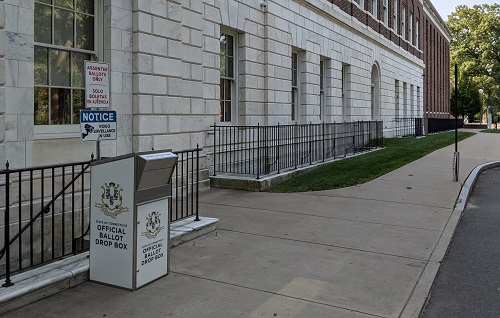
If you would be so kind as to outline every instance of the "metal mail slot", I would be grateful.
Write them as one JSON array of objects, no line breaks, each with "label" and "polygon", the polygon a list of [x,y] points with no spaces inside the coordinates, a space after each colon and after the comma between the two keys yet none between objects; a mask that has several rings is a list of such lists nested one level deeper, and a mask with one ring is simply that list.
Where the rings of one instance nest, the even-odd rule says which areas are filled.
[{"label": "metal mail slot", "polygon": [[177,161],[177,155],[170,152],[163,152],[161,153],[155,153],[138,155],[137,160],[137,191],[164,186],[170,183],[170,180]]}]

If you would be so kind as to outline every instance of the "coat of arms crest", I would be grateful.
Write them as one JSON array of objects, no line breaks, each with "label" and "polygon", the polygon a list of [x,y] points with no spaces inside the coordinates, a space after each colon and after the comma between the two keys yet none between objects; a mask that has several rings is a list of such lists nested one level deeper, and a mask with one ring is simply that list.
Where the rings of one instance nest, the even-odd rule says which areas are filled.
[{"label": "coat of arms crest", "polygon": [[140,235],[145,236],[149,239],[155,239],[158,234],[164,229],[164,226],[161,226],[161,218],[160,220],[161,213],[157,212],[158,211],[153,211],[147,216],[146,217],[147,220],[146,225],[146,231]]},{"label": "coat of arms crest", "polygon": [[103,192],[101,196],[101,200],[102,204],[100,203],[96,203],[95,206],[101,209],[102,212],[107,216],[109,216],[115,219],[117,215],[124,212],[128,212],[128,208],[122,206],[123,202],[123,198],[121,194],[123,189],[120,185],[113,182],[109,182],[111,183],[106,183],[102,186]]}]

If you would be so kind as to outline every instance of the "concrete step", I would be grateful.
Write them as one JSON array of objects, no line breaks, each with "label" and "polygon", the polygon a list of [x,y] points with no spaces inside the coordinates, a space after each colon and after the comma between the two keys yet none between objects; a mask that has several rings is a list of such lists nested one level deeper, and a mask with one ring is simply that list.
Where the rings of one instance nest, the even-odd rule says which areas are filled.
[{"label": "concrete step", "polygon": [[[10,287],[0,287],[0,315],[12,310],[29,304],[80,284],[88,280],[89,274],[89,253],[85,252],[74,256],[14,275],[11,279],[14,285]],[[215,218],[201,217],[199,221],[195,221],[195,217],[190,217],[171,224],[170,235],[171,248],[214,231],[216,225],[219,220]]]}]

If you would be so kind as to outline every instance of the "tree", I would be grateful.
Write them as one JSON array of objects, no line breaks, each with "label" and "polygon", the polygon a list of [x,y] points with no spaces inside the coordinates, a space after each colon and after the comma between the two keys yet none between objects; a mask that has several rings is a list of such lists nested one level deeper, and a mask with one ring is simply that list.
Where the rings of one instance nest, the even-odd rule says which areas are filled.
[{"label": "tree", "polygon": [[[481,103],[480,96],[477,85],[472,81],[470,77],[461,75],[463,76],[459,76],[458,83],[459,97],[458,116],[463,118],[468,118],[470,122],[474,119],[475,115],[479,113]],[[456,94],[455,89],[453,86],[450,107],[450,113],[455,116],[457,116],[455,113],[455,108]]]},{"label": "tree", "polygon": [[[464,5],[458,6],[455,12],[448,16],[447,25],[451,32],[452,36],[450,51],[450,60],[452,65],[458,64],[460,77],[466,77],[470,82],[467,87],[473,84],[477,89],[483,88],[485,101],[489,105],[500,105],[500,5],[496,4],[490,5],[484,4],[482,5],[475,5],[470,8]],[[465,105],[471,104],[472,100],[466,100]],[[463,97],[468,98],[469,94]]]}]

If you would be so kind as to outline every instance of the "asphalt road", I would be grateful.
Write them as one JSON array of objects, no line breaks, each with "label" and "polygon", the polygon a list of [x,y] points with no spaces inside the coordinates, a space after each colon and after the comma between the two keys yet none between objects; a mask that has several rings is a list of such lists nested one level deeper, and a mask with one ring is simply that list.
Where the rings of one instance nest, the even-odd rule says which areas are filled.
[{"label": "asphalt road", "polygon": [[480,175],[457,228],[448,253],[439,271],[431,293],[430,299],[420,318],[448,317],[459,318],[463,317],[472,318],[500,318],[500,177],[500,168],[495,168],[484,172]]}]

